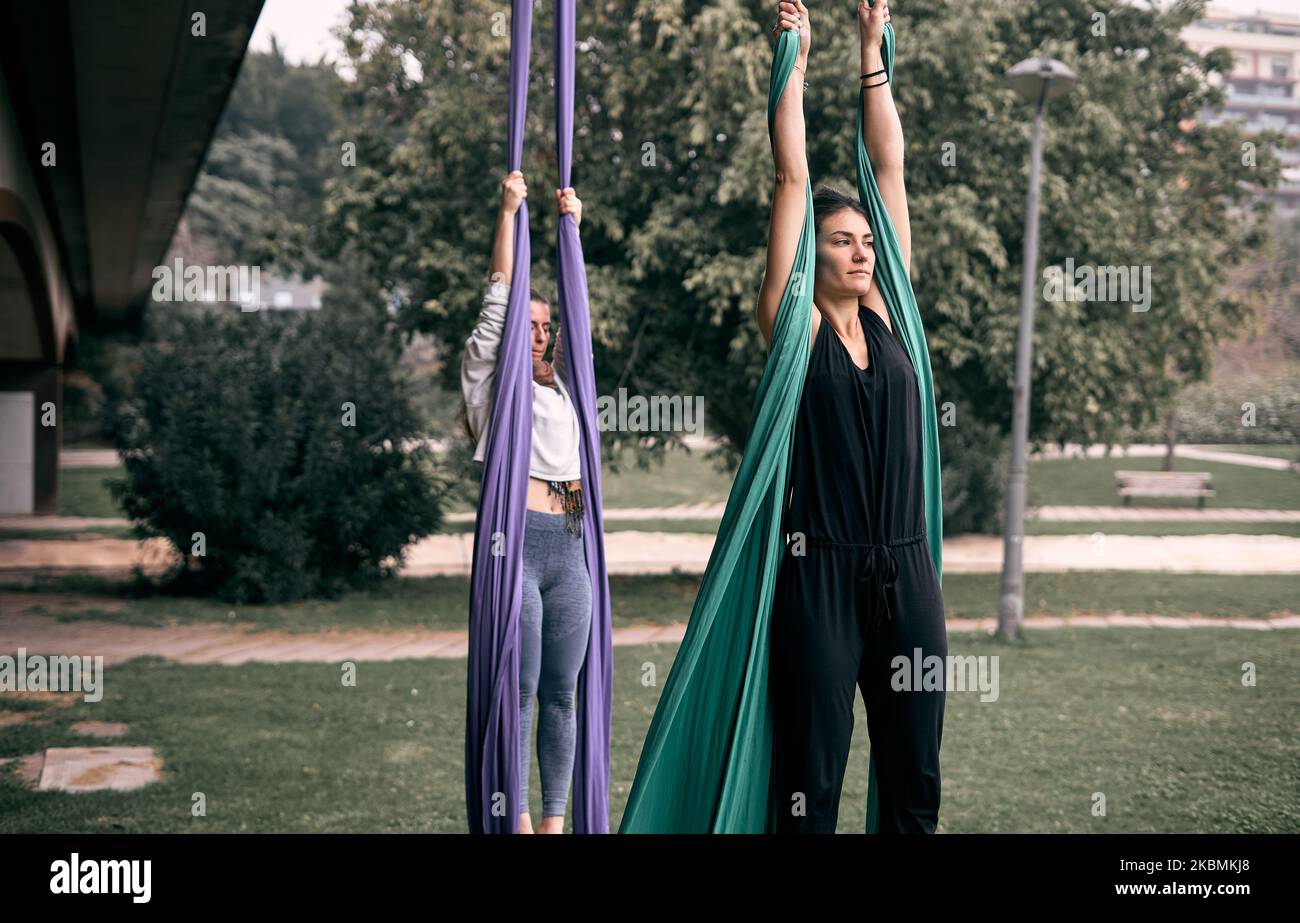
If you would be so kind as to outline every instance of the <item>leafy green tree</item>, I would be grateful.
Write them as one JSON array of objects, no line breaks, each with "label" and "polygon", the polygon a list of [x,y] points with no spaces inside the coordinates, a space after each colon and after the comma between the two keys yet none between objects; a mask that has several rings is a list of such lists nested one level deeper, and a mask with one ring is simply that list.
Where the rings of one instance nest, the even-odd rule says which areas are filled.
[{"label": "leafy green tree", "polygon": [[[1262,143],[1254,167],[1243,162],[1240,129],[1197,122],[1201,109],[1222,99],[1207,79],[1230,65],[1227,53],[1196,54],[1179,34],[1204,8],[1203,0],[1158,7],[1115,5],[1099,21],[1095,4],[1074,0],[907,0],[892,11],[900,53],[892,87],[904,124],[914,249],[912,276],[929,338],[941,416],[941,454],[953,488],[946,515],[975,528],[996,520],[998,435],[1010,429],[1031,112],[1002,79],[1007,67],[1039,51],[1061,59],[1082,78],[1072,95],[1052,104],[1046,134],[1040,263],[1151,267],[1151,302],[1144,312],[1123,301],[1040,304],[1036,323],[1031,436],[1038,440],[1105,441],[1161,416],[1178,382],[1205,376],[1214,342],[1236,330],[1251,309],[1245,298],[1222,291],[1225,273],[1265,239],[1247,187],[1275,184],[1278,164]],[[599,391],[705,395],[708,424],[727,440],[728,461],[741,449],[766,353],[752,316],[762,272],[773,178],[765,111],[775,4],[753,0],[597,0],[579,5],[574,184],[585,203],[582,233],[589,277]],[[401,327],[433,333],[455,354],[477,316],[505,153],[509,36],[502,5],[494,0],[353,3],[344,39],[350,70],[340,136],[357,143],[358,161],[329,179],[319,244],[325,254],[356,245],[372,258],[377,280],[399,303]],[[806,103],[811,176],[852,190],[854,119],[858,100],[856,2],[810,3],[815,30]],[[523,169],[533,190],[534,280],[547,288],[554,276],[554,153],[550,5],[537,7]],[[455,394],[457,363],[446,362],[442,387]],[[629,436],[609,433],[611,449]]]},{"label": "leafy green tree", "polygon": [[225,261],[275,265],[284,273],[298,272],[309,277],[324,269],[311,244],[312,229],[320,210],[325,181],[338,161],[337,149],[330,146],[340,118],[341,80],[328,63],[290,65],[273,37],[270,51],[248,53],[187,206],[186,216],[191,232],[204,248]]}]

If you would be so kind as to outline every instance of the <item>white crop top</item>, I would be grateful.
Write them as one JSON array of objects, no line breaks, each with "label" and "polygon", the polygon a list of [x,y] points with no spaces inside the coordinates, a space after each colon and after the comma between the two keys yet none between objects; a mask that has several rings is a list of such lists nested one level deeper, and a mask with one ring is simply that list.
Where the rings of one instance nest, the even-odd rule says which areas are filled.
[{"label": "white crop top", "polygon": [[[531,443],[530,476],[548,481],[580,480],[580,424],[565,384],[561,334],[557,335],[552,366],[558,390],[532,381],[533,426]],[[477,443],[474,460],[483,462],[492,407],[492,396],[499,346],[502,338],[510,288],[505,283],[495,282],[490,284],[483,298],[483,308],[475,328],[466,342],[461,365],[461,381],[468,422]]]}]

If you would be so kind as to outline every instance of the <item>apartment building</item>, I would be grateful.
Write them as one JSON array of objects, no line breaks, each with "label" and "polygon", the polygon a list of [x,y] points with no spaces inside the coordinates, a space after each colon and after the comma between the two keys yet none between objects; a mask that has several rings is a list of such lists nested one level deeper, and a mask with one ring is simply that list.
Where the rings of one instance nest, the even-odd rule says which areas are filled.
[{"label": "apartment building", "polygon": [[[1206,112],[1203,117],[1212,124],[1228,120],[1242,120],[1250,133],[1268,130],[1279,131],[1300,142],[1300,14],[1263,9],[1247,14],[1211,5],[1204,18],[1185,29],[1184,38],[1191,47],[1202,53],[1216,47],[1227,47],[1235,57],[1235,66],[1226,81],[1226,100],[1221,112]],[[1280,188],[1269,193],[1279,211],[1300,210],[1300,154],[1299,150],[1282,150],[1277,153],[1285,166]]]}]

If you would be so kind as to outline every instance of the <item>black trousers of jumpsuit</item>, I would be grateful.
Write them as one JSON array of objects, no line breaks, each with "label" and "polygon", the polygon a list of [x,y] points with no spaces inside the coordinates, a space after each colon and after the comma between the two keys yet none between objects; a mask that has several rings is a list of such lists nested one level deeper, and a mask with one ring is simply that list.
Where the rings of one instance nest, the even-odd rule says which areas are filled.
[{"label": "black trousers of jumpsuit", "polygon": [[790,498],[785,520],[787,543],[777,582],[770,633],[769,682],[773,716],[772,793],[777,832],[834,833],[854,722],[856,686],[865,701],[871,750],[877,776],[878,832],[933,832],[937,826],[940,797],[940,754],[945,689],[895,688],[895,677],[925,676],[934,656],[944,665],[948,654],[943,599],[925,536],[918,398],[911,359],[877,314],[865,307],[859,310],[872,361],[871,371],[860,369],[827,321],[823,322],[812,351],[793,445]]},{"label": "black trousers of jumpsuit", "polygon": [[[774,697],[773,777],[776,785],[777,832],[834,833],[854,722],[856,686],[866,705],[869,738],[877,776],[878,832],[933,832],[937,824],[940,796],[940,749],[945,698],[944,690],[895,690],[892,683],[901,670],[914,680],[918,656],[923,677],[932,654],[945,662],[948,653],[943,606],[924,534],[915,538],[872,544],[851,544],[808,540],[804,556],[785,554],[771,628],[770,689]],[[805,814],[795,814],[797,792],[804,796]]]}]

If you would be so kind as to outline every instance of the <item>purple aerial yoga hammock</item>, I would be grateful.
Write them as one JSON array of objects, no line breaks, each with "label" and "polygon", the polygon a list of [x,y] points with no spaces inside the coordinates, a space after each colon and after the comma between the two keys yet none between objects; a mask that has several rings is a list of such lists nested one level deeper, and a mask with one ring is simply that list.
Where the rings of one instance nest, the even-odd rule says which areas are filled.
[{"label": "purple aerial yoga hammock", "polygon": [[[484,457],[471,578],[465,768],[468,822],[471,833],[516,833],[522,780],[518,776],[519,691],[518,640],[522,590],[522,553],[532,430],[530,316],[530,253],[528,208],[525,200],[516,214],[513,277],[494,384],[495,392]],[[577,733],[572,797],[573,829],[575,833],[608,833],[608,791],[611,703],[611,636],[610,603],[603,536],[600,452],[586,275],[578,230],[572,215],[562,215],[557,236],[558,305],[565,342],[565,382],[580,420],[585,555],[592,582],[593,619],[586,657],[576,687]],[[554,22],[557,146],[561,189],[571,184],[575,16],[574,0],[556,0]],[[532,19],[532,0],[513,0],[510,69],[509,171],[521,169]]]}]

